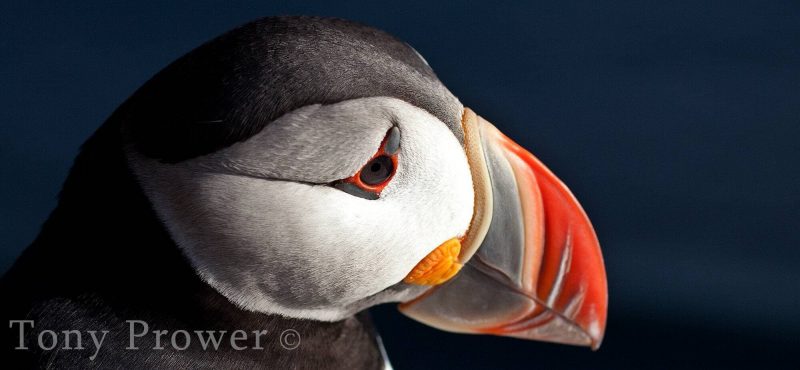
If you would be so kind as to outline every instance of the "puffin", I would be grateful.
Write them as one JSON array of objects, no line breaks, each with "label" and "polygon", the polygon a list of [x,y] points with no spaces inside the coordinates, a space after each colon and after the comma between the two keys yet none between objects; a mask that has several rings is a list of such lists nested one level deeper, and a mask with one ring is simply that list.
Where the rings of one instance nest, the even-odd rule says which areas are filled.
[{"label": "puffin", "polygon": [[367,311],[371,306],[396,302],[401,313],[434,328],[457,333],[498,335],[598,348],[604,334],[607,309],[606,275],[597,236],[584,210],[566,186],[533,155],[459,101],[438,78],[424,58],[408,44],[380,30],[348,20],[321,17],[283,16],[264,18],[242,25],[200,46],[168,65],[133,93],[82,146],[60,192],[57,205],[33,241],[0,280],[5,333],[1,337],[4,363],[26,368],[288,368],[382,369],[392,367]]}]

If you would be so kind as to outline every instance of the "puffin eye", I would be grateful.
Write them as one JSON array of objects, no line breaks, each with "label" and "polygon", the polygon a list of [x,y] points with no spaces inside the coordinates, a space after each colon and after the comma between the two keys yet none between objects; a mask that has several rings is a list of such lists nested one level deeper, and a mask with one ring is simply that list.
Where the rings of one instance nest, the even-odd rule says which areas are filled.
[{"label": "puffin eye", "polygon": [[372,186],[378,185],[390,178],[394,171],[394,165],[391,158],[385,155],[381,155],[368,162],[362,169],[360,173],[360,179],[364,184]]},{"label": "puffin eye", "polygon": [[382,190],[388,185],[395,172],[397,167],[400,141],[400,130],[395,126],[388,131],[377,153],[354,175],[348,178],[333,182],[330,185],[340,190],[355,196],[370,200],[378,199]]}]

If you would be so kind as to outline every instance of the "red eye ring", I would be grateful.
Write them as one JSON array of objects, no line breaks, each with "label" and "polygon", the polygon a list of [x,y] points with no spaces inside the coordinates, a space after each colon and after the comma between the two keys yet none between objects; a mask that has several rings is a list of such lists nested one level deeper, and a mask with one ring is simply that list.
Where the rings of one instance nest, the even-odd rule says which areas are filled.
[{"label": "red eye ring", "polygon": [[397,156],[388,156],[384,154],[379,154],[373,158],[353,176],[344,180],[355,185],[363,190],[378,194],[385,188],[393,177],[397,166]]},{"label": "red eye ring", "polygon": [[387,133],[380,145],[378,150],[363,167],[352,176],[334,183],[333,186],[339,189],[357,196],[369,199],[377,199],[385,187],[389,184],[393,177],[398,166],[399,144],[400,135],[398,127],[392,127]]}]

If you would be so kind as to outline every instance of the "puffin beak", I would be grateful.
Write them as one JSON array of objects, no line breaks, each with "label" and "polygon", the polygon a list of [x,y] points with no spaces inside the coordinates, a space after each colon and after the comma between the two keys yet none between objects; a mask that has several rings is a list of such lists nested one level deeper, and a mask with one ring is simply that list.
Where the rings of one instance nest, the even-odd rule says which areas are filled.
[{"label": "puffin beak", "polygon": [[[607,311],[607,285],[604,264],[595,232],[583,209],[565,185],[533,155],[505,136],[491,124],[467,108],[462,119],[465,135],[465,147],[472,174],[475,193],[475,206],[471,226],[456,249],[452,241],[445,249],[457,255],[456,268],[439,268],[446,279],[407,279],[406,283],[423,282],[432,287],[414,300],[402,303],[399,308],[404,314],[433,327],[452,332],[490,334],[586,346],[598,348],[603,337]],[[439,248],[439,255],[448,255]]]}]

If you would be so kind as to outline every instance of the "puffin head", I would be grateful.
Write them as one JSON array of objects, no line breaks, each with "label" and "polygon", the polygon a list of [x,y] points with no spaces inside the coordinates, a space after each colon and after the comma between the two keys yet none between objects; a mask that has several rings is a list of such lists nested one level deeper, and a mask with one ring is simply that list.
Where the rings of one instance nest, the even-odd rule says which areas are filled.
[{"label": "puffin head", "polygon": [[588,218],[567,188],[539,161],[461,103],[439,81],[426,61],[411,46],[378,30],[344,20],[304,17],[277,17],[258,20],[224,34],[183,56],[152,78],[118,109],[129,166],[163,224],[202,280],[243,309],[298,318],[328,321],[340,320],[375,304],[401,301],[400,310],[418,321],[449,331],[496,334],[598,347],[605,327],[607,297],[605,273],[597,239]]}]

